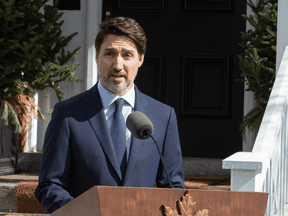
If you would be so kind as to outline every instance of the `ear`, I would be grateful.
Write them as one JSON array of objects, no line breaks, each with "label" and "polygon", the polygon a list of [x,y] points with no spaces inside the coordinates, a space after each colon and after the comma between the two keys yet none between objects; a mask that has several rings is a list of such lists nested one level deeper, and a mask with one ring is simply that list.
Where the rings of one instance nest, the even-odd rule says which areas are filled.
[{"label": "ear", "polygon": [[138,67],[141,67],[142,63],[143,65],[144,59],[144,54],[143,54],[139,56],[139,61],[138,65],[139,63]]}]

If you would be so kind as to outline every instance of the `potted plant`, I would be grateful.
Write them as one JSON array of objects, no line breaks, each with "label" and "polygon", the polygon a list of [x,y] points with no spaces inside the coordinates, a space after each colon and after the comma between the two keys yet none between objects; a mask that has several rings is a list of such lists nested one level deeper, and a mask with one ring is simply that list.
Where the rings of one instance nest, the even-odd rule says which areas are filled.
[{"label": "potted plant", "polygon": [[[33,98],[34,94],[33,90],[40,90],[46,95],[47,93],[45,89],[52,88],[55,92],[59,101],[63,99],[63,93],[58,84],[63,81],[76,82],[83,81],[74,75],[79,63],[67,64],[71,60],[75,58],[81,47],[76,48],[73,52],[63,50],[77,33],[74,33],[66,37],[62,35],[61,26],[64,21],[58,21],[64,13],[59,13],[57,8],[58,0],[52,6],[44,4],[49,0],[0,0],[0,103],[1,109],[0,113],[4,125],[11,124],[15,133],[19,133],[17,148],[19,152],[25,151],[27,128],[32,117],[36,117],[45,118],[36,104]],[[44,13],[38,11],[44,6]]]}]

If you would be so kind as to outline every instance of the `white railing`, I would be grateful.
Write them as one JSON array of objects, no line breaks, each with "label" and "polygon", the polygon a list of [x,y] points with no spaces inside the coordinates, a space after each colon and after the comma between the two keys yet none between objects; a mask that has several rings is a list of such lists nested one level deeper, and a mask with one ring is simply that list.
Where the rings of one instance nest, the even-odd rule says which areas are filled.
[{"label": "white railing", "polygon": [[252,152],[238,152],[223,160],[222,165],[222,169],[231,169],[231,191],[269,192],[268,201],[265,216],[287,216],[288,212],[284,211],[288,208],[285,204],[288,200],[287,193],[288,175],[288,144],[287,137],[288,133],[287,129],[288,119],[287,121],[288,101],[288,46],[287,46],[284,53],[268,103]]}]

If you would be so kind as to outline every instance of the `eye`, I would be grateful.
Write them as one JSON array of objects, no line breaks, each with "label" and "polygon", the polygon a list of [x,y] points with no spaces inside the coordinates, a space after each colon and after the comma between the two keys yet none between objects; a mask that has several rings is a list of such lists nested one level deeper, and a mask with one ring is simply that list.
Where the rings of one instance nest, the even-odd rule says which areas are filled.
[{"label": "eye", "polygon": [[132,57],[132,54],[128,53],[124,54],[125,57]]},{"label": "eye", "polygon": [[110,52],[106,53],[105,52],[105,56],[112,56],[112,53]]}]

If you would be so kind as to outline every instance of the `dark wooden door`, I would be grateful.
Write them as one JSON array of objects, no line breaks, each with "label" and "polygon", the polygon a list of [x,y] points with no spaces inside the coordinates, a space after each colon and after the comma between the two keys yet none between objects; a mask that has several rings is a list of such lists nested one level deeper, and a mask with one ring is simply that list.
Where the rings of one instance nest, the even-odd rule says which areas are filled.
[{"label": "dark wooden door", "polygon": [[245,31],[245,21],[240,14],[246,14],[246,1],[224,0],[103,0],[103,19],[108,16],[124,16],[134,18],[143,28],[148,39],[147,50],[144,63],[140,69],[135,82],[140,91],[175,108],[177,117],[183,156],[189,157],[224,158],[242,149],[242,139],[239,132],[239,122],[243,114],[243,103],[244,87],[242,82],[233,81],[240,77],[240,72],[237,55],[243,51],[238,44],[241,42],[240,31]]}]

